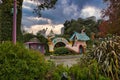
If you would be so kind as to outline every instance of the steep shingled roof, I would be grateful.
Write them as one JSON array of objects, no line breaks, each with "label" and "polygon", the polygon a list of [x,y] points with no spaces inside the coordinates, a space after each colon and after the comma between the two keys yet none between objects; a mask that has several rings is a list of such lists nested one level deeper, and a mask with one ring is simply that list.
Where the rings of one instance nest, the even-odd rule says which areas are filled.
[{"label": "steep shingled roof", "polygon": [[70,40],[72,41],[75,40],[75,36],[77,40],[86,41],[91,39],[85,34],[87,33],[83,33],[73,32],[75,33],[71,36]]}]

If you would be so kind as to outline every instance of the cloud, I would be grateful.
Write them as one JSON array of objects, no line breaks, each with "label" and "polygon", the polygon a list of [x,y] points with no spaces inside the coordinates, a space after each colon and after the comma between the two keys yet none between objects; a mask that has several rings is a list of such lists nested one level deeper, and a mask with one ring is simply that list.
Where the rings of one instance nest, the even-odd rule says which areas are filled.
[{"label": "cloud", "polygon": [[22,24],[24,27],[28,27],[28,28],[34,25],[39,24],[41,25],[46,24],[50,24],[51,22],[51,20],[46,18],[41,18],[43,17],[40,18],[36,17],[38,16],[33,13],[33,9],[36,7],[37,3],[34,2],[29,0],[28,2],[28,0],[24,0],[22,7]]},{"label": "cloud", "polygon": [[[93,12],[90,13],[94,15],[91,16],[97,16],[97,18],[97,19],[101,17],[98,17],[100,14],[99,15],[100,10],[104,7],[104,5],[102,1],[103,0],[58,0],[58,1],[55,6],[56,7],[55,9],[51,9],[42,11],[42,17],[51,19],[54,25],[55,24],[61,24],[65,22],[67,20],[76,19],[80,17],[84,18],[89,16],[87,15],[82,16],[79,14],[82,14],[84,9],[87,7],[85,6],[91,6],[95,9],[96,9],[97,12],[96,13],[94,12],[96,14],[93,14]],[[89,12],[85,11],[83,12],[86,14]],[[90,10],[92,11],[94,10]],[[89,15],[90,17],[90,14]]]},{"label": "cloud", "polygon": [[36,16],[33,14],[33,10],[36,6],[36,4],[32,1],[24,0],[23,2],[22,9],[22,14],[23,12],[22,16],[23,18],[25,17]]},{"label": "cloud", "polygon": [[46,25],[48,24],[44,25],[36,25],[32,26],[29,28],[25,27],[25,31],[31,33],[35,34],[40,30],[47,28],[48,28],[48,29],[46,34],[47,36],[52,29],[55,34],[60,34],[61,33],[61,29],[63,26],[63,24],[54,25],[54,27],[51,25]]},{"label": "cloud", "polygon": [[[37,3],[35,3],[32,1],[24,0],[22,8],[23,8],[22,13],[23,11],[22,18],[22,25],[26,28],[24,29],[31,30],[28,32],[32,31],[36,31],[34,33],[40,29],[42,29],[43,25],[44,27],[48,27],[52,29],[54,25],[55,26],[62,25],[66,20],[77,19],[80,17],[84,18],[92,16],[96,16],[97,18],[98,19],[99,19],[101,14],[100,12],[102,8],[103,8],[105,4],[103,4],[102,0],[58,0],[55,6],[55,9],[46,9],[42,11],[41,10],[42,16],[43,17],[38,18],[37,15],[33,14],[33,9],[36,7]],[[59,28],[54,28],[57,34],[57,32],[59,33],[58,29],[61,29]]]},{"label": "cloud", "polygon": [[91,17],[89,16],[94,16],[98,19],[102,18],[101,17],[101,9],[91,6],[85,6],[81,11],[81,12],[80,16],[84,18]]},{"label": "cloud", "polygon": [[72,5],[66,6],[63,8],[63,13],[68,19],[71,18],[72,19],[73,17],[73,19],[77,17],[75,16],[78,16],[79,11],[78,10],[78,6],[74,4],[70,4]]},{"label": "cloud", "polygon": [[[33,11],[31,10],[33,10],[29,5],[25,5],[25,3],[22,7],[27,10]],[[28,4],[28,3],[27,2],[27,4]]]},{"label": "cloud", "polygon": [[30,27],[36,25],[44,25],[49,24],[47,25],[52,25],[52,23],[51,19],[45,18],[40,17],[40,18],[32,16],[28,17],[23,17],[22,20],[22,25],[29,28]]}]

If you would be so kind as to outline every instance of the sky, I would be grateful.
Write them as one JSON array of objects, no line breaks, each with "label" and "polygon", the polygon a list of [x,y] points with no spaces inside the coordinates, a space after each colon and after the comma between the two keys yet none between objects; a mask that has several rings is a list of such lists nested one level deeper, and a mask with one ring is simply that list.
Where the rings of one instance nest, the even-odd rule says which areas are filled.
[{"label": "sky", "polygon": [[0,5],[2,2],[2,0],[0,0]]},{"label": "sky", "polygon": [[41,10],[42,17],[38,17],[37,15],[33,13],[33,10],[36,6],[38,4],[30,0],[24,0],[22,8],[22,25],[24,29],[28,32],[36,34],[36,32],[45,28],[48,28],[47,33],[48,35],[51,29],[55,32],[53,33],[60,34],[61,32],[61,28],[64,27],[63,25],[66,20],[69,20],[73,19],[77,20],[79,18],[86,18],[91,16],[95,16],[97,20],[98,19],[102,18],[101,17],[101,10],[106,7],[105,3],[103,3],[103,0],[58,0],[56,4],[54,9],[48,9],[48,10],[46,9],[42,11]]}]

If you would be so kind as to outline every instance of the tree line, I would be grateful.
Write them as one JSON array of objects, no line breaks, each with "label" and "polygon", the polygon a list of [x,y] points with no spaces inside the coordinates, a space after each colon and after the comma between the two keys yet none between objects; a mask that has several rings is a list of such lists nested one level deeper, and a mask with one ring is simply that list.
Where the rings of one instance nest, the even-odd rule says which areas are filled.
[{"label": "tree line", "polygon": [[[86,28],[86,32],[89,36],[91,33],[91,32],[95,33],[99,32],[100,33],[98,34],[103,36],[109,34],[115,34],[120,35],[120,26],[119,28],[120,22],[120,0],[103,0],[104,2],[108,4],[106,9],[103,9],[102,12],[102,20],[103,18],[102,22],[101,20],[94,21],[93,19],[94,17],[89,18],[85,19],[79,18],[76,20],[73,19],[69,21],[68,20],[64,22],[65,30],[65,35],[67,36],[69,33],[70,35],[74,32],[72,31],[78,31],[79,33],[84,25]],[[0,41],[11,41],[12,37],[12,30],[13,20],[12,22],[13,17],[13,13],[10,13],[13,11],[11,11],[13,7],[13,0],[2,0],[2,2],[4,3],[0,4]],[[52,8],[54,8],[57,1],[58,0],[32,0],[34,1],[38,1],[40,4],[40,2],[42,3],[35,8],[33,13],[37,14],[39,16],[37,17],[42,17],[41,10]],[[21,26],[22,10],[22,6],[23,0],[17,0],[17,6],[18,10],[17,15],[17,41],[23,42],[24,38],[24,37],[21,31]],[[104,19],[108,18],[107,19],[107,20]]]}]

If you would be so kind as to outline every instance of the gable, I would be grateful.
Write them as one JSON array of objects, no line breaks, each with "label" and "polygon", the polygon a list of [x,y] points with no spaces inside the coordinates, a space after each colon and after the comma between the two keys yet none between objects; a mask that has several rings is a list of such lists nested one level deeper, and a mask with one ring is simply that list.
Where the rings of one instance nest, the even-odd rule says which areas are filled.
[{"label": "gable", "polygon": [[70,39],[72,42],[76,36],[77,41],[78,40],[86,41],[91,39],[84,33],[79,33],[75,32]]}]

